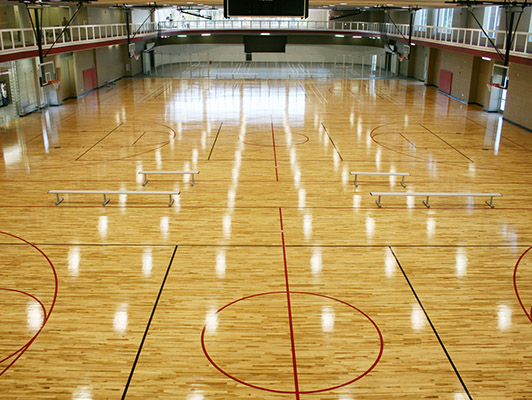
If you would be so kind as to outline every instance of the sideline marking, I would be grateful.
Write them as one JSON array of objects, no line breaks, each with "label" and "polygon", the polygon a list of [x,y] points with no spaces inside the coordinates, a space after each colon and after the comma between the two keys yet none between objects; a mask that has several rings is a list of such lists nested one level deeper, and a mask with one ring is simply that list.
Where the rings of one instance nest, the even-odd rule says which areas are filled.
[{"label": "sideline marking", "polygon": [[445,346],[438,333],[421,301],[416,292],[404,270],[391,246],[388,247],[396,261],[396,262],[400,269],[410,288],[423,312],[431,327],[439,343],[459,380],[469,399],[474,400],[473,399],[462,378],[450,356]]},{"label": "sideline marking", "polygon": [[340,158],[341,161],[345,161],[344,160],[339,151],[336,145],[331,137],[328,132],[325,126],[322,121],[322,127],[323,127],[325,132]]},{"label": "sideline marking", "polygon": [[77,158],[76,159],[75,161],[79,161],[83,156],[91,150],[97,145],[101,142],[116,130],[124,124],[124,122],[121,122],[120,124],[113,129],[97,142],[93,145]]},{"label": "sideline marking", "polygon": [[426,127],[422,124],[419,125],[426,130],[439,139],[453,149],[471,162],[474,163],[474,160],[473,160],[463,153],[439,136]]},{"label": "sideline marking", "polygon": [[223,124],[223,122],[222,120],[219,127],[214,141],[210,151],[209,155],[207,159],[209,161],[213,152],[215,144],[216,144],[217,140]]},{"label": "sideline marking", "polygon": [[177,250],[179,246],[176,245],[167,268],[166,273],[163,280],[158,294],[155,302],[149,319],[137,353],[125,387],[121,399],[123,400],[126,398],[127,392],[129,387],[137,364],[142,350],[143,345],[145,341],[153,318],[160,298],[172,264]]}]

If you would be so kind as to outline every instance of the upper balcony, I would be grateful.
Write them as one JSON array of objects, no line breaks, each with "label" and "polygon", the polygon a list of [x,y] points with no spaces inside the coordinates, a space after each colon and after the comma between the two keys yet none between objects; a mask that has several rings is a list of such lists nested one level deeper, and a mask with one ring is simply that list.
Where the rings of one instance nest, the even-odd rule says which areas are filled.
[{"label": "upper balcony", "polygon": [[[139,24],[130,24],[130,36],[134,36],[134,41],[152,38],[158,36],[171,36],[181,34],[222,33],[283,33],[346,35],[386,38],[407,42],[410,35],[410,25],[401,25],[347,21],[320,21],[250,20],[214,20],[180,21]],[[127,42],[127,24],[107,24],[105,25],[81,25],[69,27],[63,36],[59,37],[63,27],[43,27],[43,48],[45,52],[57,41],[51,54]],[[487,36],[479,29],[430,26],[414,26],[411,35],[412,43],[440,47],[450,47],[458,51],[464,51],[481,55],[496,55],[497,53]],[[26,57],[35,56],[38,50],[36,38],[31,28],[0,29],[0,61],[4,61]],[[532,64],[532,33],[516,32],[509,54],[527,64]],[[502,53],[506,52],[506,31],[486,31],[489,37]]]}]

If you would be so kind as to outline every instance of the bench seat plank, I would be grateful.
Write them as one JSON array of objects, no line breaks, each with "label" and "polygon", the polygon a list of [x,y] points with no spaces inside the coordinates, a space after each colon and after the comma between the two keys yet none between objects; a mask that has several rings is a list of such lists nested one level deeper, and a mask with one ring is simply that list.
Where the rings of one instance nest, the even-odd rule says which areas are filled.
[{"label": "bench seat plank", "polygon": [[381,197],[384,196],[423,196],[427,198],[423,202],[427,208],[430,208],[429,202],[429,198],[431,197],[490,197],[490,200],[485,202],[492,208],[494,208],[493,201],[493,197],[500,197],[503,195],[500,193],[484,193],[474,192],[470,193],[466,192],[407,192],[403,193],[399,192],[370,192],[370,196],[378,196],[377,204],[381,209]]},{"label": "bench seat plank", "polygon": [[145,181],[144,179],[143,186],[145,186],[148,182],[147,174],[191,174],[192,176],[192,186],[194,186],[195,182],[195,175],[200,173],[200,171],[138,171],[138,174],[140,174],[144,175]]},{"label": "bench seat plank", "polygon": [[411,176],[410,173],[406,172],[368,172],[352,171],[351,170],[350,175],[355,175],[354,185],[358,188],[357,178],[358,180],[358,175],[365,175],[386,176],[402,176],[402,179],[400,183],[405,189],[406,187],[404,181],[405,176]]},{"label": "bench seat plank", "polygon": [[67,189],[59,190],[56,189],[47,191],[50,194],[57,194],[57,200],[56,205],[59,205],[65,198],[60,198],[60,194],[104,194],[104,207],[110,200],[110,198],[107,198],[107,195],[114,194],[139,195],[168,195],[170,199],[169,206],[171,206],[174,202],[173,195],[179,195],[181,191],[149,191],[127,190],[75,190]]}]

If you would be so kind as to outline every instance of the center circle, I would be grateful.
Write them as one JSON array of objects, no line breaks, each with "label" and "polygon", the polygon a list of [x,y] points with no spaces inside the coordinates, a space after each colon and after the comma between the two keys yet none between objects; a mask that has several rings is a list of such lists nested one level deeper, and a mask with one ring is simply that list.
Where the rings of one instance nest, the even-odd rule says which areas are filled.
[{"label": "center circle", "polygon": [[[290,291],[291,314],[289,315],[290,329],[286,328],[287,312],[287,294],[284,290],[247,296],[234,301],[215,311],[208,313],[205,325],[201,334],[201,342],[204,354],[209,361],[217,370],[230,379],[252,388],[270,392],[288,394],[307,394],[331,391],[348,385],[364,377],[374,369],[382,356],[384,344],[383,337],[377,324],[363,311],[344,301],[325,295],[306,292]],[[273,353],[274,359],[283,360],[284,365],[273,365],[269,359],[261,366],[261,357],[247,354],[251,352],[261,353],[260,346],[265,348],[264,353]],[[314,387],[316,379],[313,377],[317,372],[322,379],[338,379],[327,387]],[[250,365],[261,372],[243,371],[240,365],[247,363],[246,357],[250,359]],[[235,357],[239,366],[241,377],[235,376],[231,362]],[[305,332],[305,339],[312,337],[312,341],[308,343],[298,339],[298,329]],[[256,375],[260,375],[268,384],[252,382]],[[271,307],[270,313],[266,316],[260,312],[267,307]],[[328,370],[323,375],[319,370],[321,365]],[[257,340],[256,335],[264,335],[265,341]],[[326,378],[330,371],[336,371],[332,377]],[[288,380],[292,379],[290,388],[277,386],[289,385]],[[292,388],[299,375],[297,389]],[[321,307],[320,312],[316,313],[316,306]],[[276,381],[275,388],[268,383]],[[331,363],[326,363],[327,358],[331,358]],[[317,324],[321,325],[321,329],[316,329]],[[266,359],[273,354],[265,354]],[[257,305],[250,305],[253,300]]]}]

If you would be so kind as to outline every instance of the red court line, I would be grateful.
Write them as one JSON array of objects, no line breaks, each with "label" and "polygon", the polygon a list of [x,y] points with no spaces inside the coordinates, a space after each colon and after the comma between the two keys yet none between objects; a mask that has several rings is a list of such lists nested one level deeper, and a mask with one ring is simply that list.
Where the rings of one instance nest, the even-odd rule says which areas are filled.
[{"label": "red court line", "polygon": [[501,136],[503,140],[504,139],[507,140],[521,148],[529,152],[532,152],[532,150],[531,150],[515,141],[503,136]]},{"label": "red court line", "polygon": [[37,138],[42,136],[42,133],[40,133],[38,134],[25,142],[25,144],[27,144]]},{"label": "red court line", "polygon": [[131,146],[134,146],[147,132],[148,131],[144,131],[133,143]]},{"label": "red court line", "polygon": [[[514,141],[506,137],[501,135],[501,138],[507,140],[516,145],[519,147],[520,147],[527,151],[532,152],[532,150],[531,150],[517,142]],[[485,129],[489,130],[493,132],[496,132],[496,130],[492,129],[477,122],[468,117],[465,117],[466,119],[480,126]]]},{"label": "red court line", "polygon": [[407,141],[413,146],[414,146],[415,149],[416,145],[405,136],[401,133],[399,133],[401,137],[402,137]]},{"label": "red court line", "polygon": [[532,324],[532,309],[531,307],[530,314],[527,310],[521,299],[517,286],[517,269],[520,263],[523,258],[527,253],[529,251],[532,249],[532,245],[520,256],[516,264],[514,269],[513,280],[514,290],[517,297],[519,303],[525,314]]},{"label": "red court line", "polygon": [[121,122],[119,125],[114,128],[102,138],[99,140],[88,149],[82,154],[78,157],[77,156],[76,161],[80,160],[80,159],[97,145],[105,139],[110,135],[124,124],[124,122]]},{"label": "red court line", "polygon": [[284,232],[282,213],[282,209],[279,207],[279,216],[280,220],[281,234],[283,253],[284,266],[285,274],[285,280],[288,312],[290,332],[291,344],[294,381],[296,400],[300,400],[300,392],[298,380],[297,367],[294,334],[292,315],[291,306],[288,273]]},{"label": "red court line", "polygon": [[[138,182],[133,179],[86,179],[82,180],[78,179],[43,179],[39,180],[21,179],[0,179],[0,182],[37,183],[62,182],[85,182],[83,183],[91,182],[102,183],[100,182],[119,183],[126,183],[137,184]],[[509,181],[500,181],[490,180],[490,184],[495,185],[522,185],[524,181],[517,181],[513,182]],[[202,179],[201,182],[204,183],[208,182],[213,183],[223,183],[232,182],[232,179],[227,178],[215,179]],[[301,180],[302,183],[330,184],[332,180],[312,180]],[[239,183],[255,183],[264,186],[264,182],[259,182],[255,179],[239,179]],[[471,180],[469,181],[453,181],[454,184],[476,184],[476,180]],[[170,179],[157,179],[158,183],[174,183],[177,181]],[[434,181],[426,180],[416,180],[416,184],[434,184]],[[375,182],[366,179],[358,179],[359,183],[364,183]],[[353,194],[365,194],[365,192],[353,192]],[[291,179],[283,182],[292,184]],[[387,183],[383,183],[385,186]],[[353,186],[351,183],[349,186]]]},{"label": "red court line", "polygon": [[[382,333],[375,321],[368,315],[358,308],[342,300],[326,295],[315,293],[299,291],[294,291],[293,293],[320,297],[339,302],[351,308],[364,316],[374,327],[379,337],[379,351],[377,357],[370,367],[369,367],[359,375],[346,382],[340,383],[330,387],[320,388],[322,389],[292,391],[268,388],[247,382],[232,375],[219,366],[210,355],[207,349],[205,337],[206,327],[204,325],[201,335],[201,344],[204,354],[210,363],[221,373],[230,379],[252,388],[272,393],[291,394],[311,394],[327,392],[343,387],[347,386],[369,374],[376,366],[382,357],[384,346],[384,341]],[[229,303],[217,310],[215,314],[219,314],[225,309],[239,302],[258,297],[279,294],[287,293],[283,291],[276,291],[274,292],[258,293],[240,298]]]},{"label": "red court line", "polygon": [[[0,364],[21,352],[24,353],[28,346],[31,341],[38,336],[44,325],[44,318],[46,318],[47,314],[46,308],[40,299],[33,295],[24,291],[19,290],[15,289],[5,288],[0,288],[0,290],[4,291],[8,291],[22,294],[31,298],[37,302],[41,307],[43,311],[43,323],[40,328],[32,338],[26,343],[17,350],[4,358],[0,360]],[[22,354],[14,360],[16,361]]]},{"label": "red court line", "polygon": [[[97,163],[101,162],[116,161],[129,159],[134,157],[155,151],[164,147],[168,145],[171,140],[169,140],[155,145],[159,147],[157,147],[138,153],[132,155],[121,157],[114,159],[95,159],[97,160],[92,159],[86,160],[89,162],[97,162]],[[99,143],[112,133],[123,124],[123,122],[107,135],[94,145],[81,156],[74,161],[80,161],[79,159]],[[170,130],[173,134],[172,139],[174,139],[177,135],[175,130],[169,126],[156,122],[152,121],[152,123],[157,124],[166,128]]]},{"label": "red court line", "polygon": [[[339,210],[381,210],[380,212],[395,210],[421,210],[430,211],[431,209],[444,210],[459,210],[468,211],[467,207],[432,207],[428,209],[424,206],[420,206],[412,208],[393,206],[388,206],[381,208],[374,206],[361,207],[339,206],[304,207],[294,206],[285,206],[282,207],[286,209]],[[61,204],[60,206],[52,205],[35,205],[31,206],[9,205],[0,205],[0,208],[56,208],[60,209],[73,208],[102,208],[102,204],[96,205],[66,205]],[[137,205],[120,206],[109,204],[104,207],[108,209],[123,208],[136,208],[140,209],[147,208],[154,208],[173,209],[167,205],[156,206],[152,205],[143,206]],[[494,212],[494,210],[505,211],[532,211],[532,208],[509,208],[497,207],[493,208],[484,207],[476,209],[476,211],[487,211]],[[237,206],[229,209],[238,209],[242,210],[251,209],[278,209],[279,206]],[[180,209],[227,209],[230,207],[224,206],[181,206]]]},{"label": "red court line", "polygon": [[39,330],[35,336],[24,346],[22,351],[18,355],[11,363],[0,372],[0,377],[18,360],[31,345],[36,339],[44,327],[48,320],[52,312],[56,302],[58,293],[58,280],[57,273],[53,264],[46,254],[39,248],[33,244],[26,240],[13,234],[6,232],[0,231],[0,234],[4,234],[10,236],[23,242],[29,245],[38,251],[42,254],[49,264],[51,268],[54,275],[55,286],[54,291],[54,296],[51,304],[48,313],[45,312],[45,316],[42,324]]},{"label": "red court line", "polygon": [[278,172],[278,168],[276,152],[276,148],[274,132],[273,120],[271,123],[272,138],[273,144],[274,161],[275,165],[276,180],[278,183],[279,179]]}]

